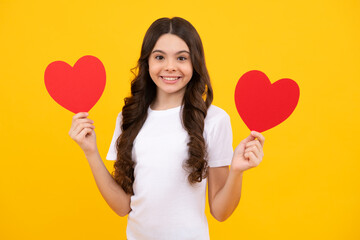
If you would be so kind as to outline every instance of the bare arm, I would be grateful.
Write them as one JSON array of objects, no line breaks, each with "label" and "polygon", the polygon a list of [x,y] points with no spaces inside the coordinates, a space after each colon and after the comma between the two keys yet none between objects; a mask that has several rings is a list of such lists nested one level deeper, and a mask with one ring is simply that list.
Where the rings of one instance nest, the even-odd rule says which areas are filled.
[{"label": "bare arm", "polygon": [[211,214],[219,221],[225,221],[233,212],[236,208],[240,200],[241,195],[243,172],[260,164],[264,155],[263,151],[263,147],[265,139],[261,133],[252,131],[250,135],[239,144],[234,153],[230,169],[226,165],[225,167],[209,168],[209,179],[208,183],[209,193],[208,195]]},{"label": "bare arm", "polygon": [[95,180],[97,186],[100,192],[105,200],[112,210],[120,216],[125,216],[131,211],[130,204],[130,199],[131,195],[125,193],[121,186],[116,182],[106,168],[98,152],[95,152],[91,154],[85,154],[88,161]]},{"label": "bare arm", "polygon": [[242,180],[243,173],[236,174],[232,171],[229,172],[228,166],[223,167],[209,168],[208,190],[209,204],[211,213],[215,219],[222,222],[226,220],[234,211],[238,205],[241,196]]},{"label": "bare arm", "polygon": [[70,137],[81,147],[84,152],[89,164],[96,183],[99,190],[105,200],[112,210],[120,216],[125,216],[131,211],[130,204],[130,199],[131,195],[125,193],[121,186],[115,181],[107,169],[102,160],[99,154],[97,147],[96,140],[96,136],[94,131],[93,120],[87,119],[88,114],[83,112],[76,114],[73,118],[71,128],[69,132]]}]

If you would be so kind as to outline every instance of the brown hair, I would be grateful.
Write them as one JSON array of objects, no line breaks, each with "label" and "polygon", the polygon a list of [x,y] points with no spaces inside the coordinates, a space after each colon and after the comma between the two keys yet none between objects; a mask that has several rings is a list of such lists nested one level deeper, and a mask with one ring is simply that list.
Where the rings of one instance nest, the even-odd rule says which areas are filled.
[{"label": "brown hair", "polygon": [[150,105],[156,97],[156,86],[149,74],[149,69],[148,60],[152,50],[160,36],[168,33],[176,35],[185,41],[190,51],[191,60],[193,67],[193,74],[191,79],[187,85],[182,104],[182,122],[184,127],[188,133],[189,137],[188,147],[189,157],[186,161],[184,166],[189,173],[188,180],[191,184],[202,181],[202,179],[207,177],[207,170],[208,164],[206,158],[206,147],[203,135],[204,127],[204,120],[207,114],[207,110],[213,99],[213,93],[208,72],[205,63],[204,52],[201,40],[195,28],[187,20],[177,17],[172,18],[161,18],[152,23],[145,35],[142,46],[141,54],[136,67],[132,69],[138,70],[134,78],[131,83],[131,96],[124,99],[125,104],[122,110],[122,119],[121,128],[122,132],[116,142],[117,154],[117,159],[114,165],[114,169],[113,176],[117,183],[121,185],[125,192],[133,195],[134,169],[135,164],[132,158],[133,143],[144,123],[147,117],[147,111]]}]

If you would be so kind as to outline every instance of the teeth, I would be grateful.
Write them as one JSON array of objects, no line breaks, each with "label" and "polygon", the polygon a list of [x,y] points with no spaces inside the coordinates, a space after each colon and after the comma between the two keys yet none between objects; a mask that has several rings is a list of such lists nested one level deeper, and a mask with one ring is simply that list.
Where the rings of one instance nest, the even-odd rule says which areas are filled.
[{"label": "teeth", "polygon": [[173,81],[178,79],[178,77],[172,78],[171,78],[161,77],[166,80]]}]

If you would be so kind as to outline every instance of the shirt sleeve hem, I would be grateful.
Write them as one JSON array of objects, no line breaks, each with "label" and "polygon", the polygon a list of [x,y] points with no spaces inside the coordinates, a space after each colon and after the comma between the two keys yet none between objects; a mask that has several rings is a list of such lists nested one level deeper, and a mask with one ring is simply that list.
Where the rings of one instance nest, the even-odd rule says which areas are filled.
[{"label": "shirt sleeve hem", "polygon": [[109,153],[106,157],[106,160],[112,161],[116,161],[116,159],[117,157],[110,154]]},{"label": "shirt sleeve hem", "polygon": [[209,163],[209,167],[218,167],[227,166],[231,165],[231,161],[232,159],[230,158],[228,159],[224,159],[216,161],[211,161],[213,162]]}]

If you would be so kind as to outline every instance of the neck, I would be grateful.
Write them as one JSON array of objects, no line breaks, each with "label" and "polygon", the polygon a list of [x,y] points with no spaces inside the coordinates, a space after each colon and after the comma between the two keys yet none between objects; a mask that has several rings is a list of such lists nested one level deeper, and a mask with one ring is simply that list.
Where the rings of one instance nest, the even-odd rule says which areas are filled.
[{"label": "neck", "polygon": [[156,97],[152,104],[150,105],[151,109],[156,110],[164,110],[177,107],[181,105],[182,103],[183,97],[185,92],[181,91],[174,93],[172,93],[170,94],[159,91],[157,91]]}]

